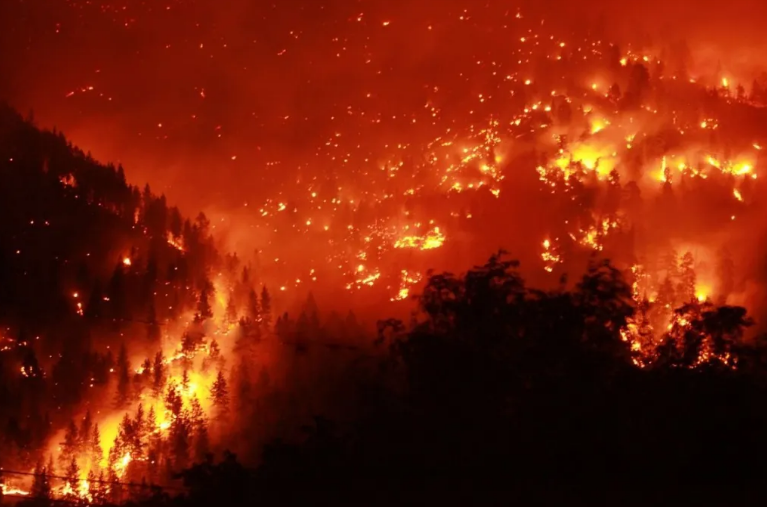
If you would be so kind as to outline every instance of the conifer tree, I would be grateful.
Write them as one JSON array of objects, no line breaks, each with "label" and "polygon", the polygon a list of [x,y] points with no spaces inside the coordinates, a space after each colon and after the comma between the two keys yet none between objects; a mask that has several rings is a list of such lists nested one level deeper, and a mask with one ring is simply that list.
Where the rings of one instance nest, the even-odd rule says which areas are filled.
[{"label": "conifer tree", "polygon": [[144,386],[151,385],[152,369],[152,362],[150,358],[146,358],[142,363],[141,368],[141,376]]},{"label": "conifer tree", "polygon": [[93,498],[95,503],[94,495],[98,488],[97,483],[97,476],[93,468],[91,468],[88,473],[86,480],[88,485],[88,494]]},{"label": "conifer tree", "polygon": [[76,457],[72,457],[70,463],[66,469],[65,476],[65,480],[66,484],[70,487],[73,492],[77,492],[78,488],[80,469],[75,458]]},{"label": "conifer tree", "polygon": [[235,386],[235,394],[234,405],[237,412],[240,417],[246,417],[252,406],[252,397],[253,387],[251,379],[250,371],[248,363],[242,359],[237,370],[232,372],[230,384]]},{"label": "conifer tree", "polygon": [[38,461],[35,467],[34,473],[34,477],[30,494],[34,498],[44,500],[49,500],[51,497],[51,488],[49,476],[49,473],[40,461]]},{"label": "conifer tree", "polygon": [[168,386],[166,393],[165,400],[165,405],[167,410],[177,418],[181,415],[181,413],[183,406],[183,401],[181,397],[178,392],[178,387],[175,382],[171,382]]},{"label": "conifer tree", "polygon": [[198,398],[194,396],[191,401],[190,420],[192,429],[194,444],[194,456],[196,461],[203,461],[209,450],[209,439],[207,427],[207,421],[205,415]]},{"label": "conifer tree", "polygon": [[255,290],[251,289],[248,294],[248,319],[255,325],[259,325],[261,321],[261,308],[259,305],[258,297]]},{"label": "conifer tree", "polygon": [[101,462],[103,459],[103,449],[100,442],[101,438],[98,424],[95,424],[93,428],[89,443],[88,451],[90,456],[91,464],[91,469],[99,469],[101,466]]},{"label": "conifer tree", "polygon": [[229,395],[226,381],[224,377],[223,373],[220,369],[211,390],[211,396],[214,406],[216,409],[218,418],[222,418],[228,412],[229,406]]},{"label": "conifer tree", "polygon": [[152,371],[153,369],[153,392],[155,397],[158,398],[165,388],[166,376],[166,370],[164,362],[164,357],[162,351],[158,351],[155,356]]},{"label": "conifer tree", "polygon": [[269,333],[271,332],[272,316],[272,307],[271,296],[266,286],[263,286],[261,293],[261,302],[260,309],[261,321],[264,332]]},{"label": "conifer tree", "polygon": [[122,488],[119,482],[119,477],[114,467],[109,467],[107,474],[108,489],[106,495],[108,503],[109,502],[116,505],[122,503]]},{"label": "conifer tree", "polygon": [[151,343],[158,343],[161,337],[161,332],[159,324],[157,318],[154,300],[150,302],[147,324],[147,340]]},{"label": "conifer tree", "polygon": [[237,324],[238,318],[237,313],[237,309],[234,298],[234,292],[230,290],[229,294],[226,307],[226,314],[225,312],[226,324],[229,326],[233,326]]},{"label": "conifer tree", "polygon": [[90,442],[93,425],[89,409],[85,415],[81,423],[79,433],[79,448],[81,449],[86,450]]},{"label": "conifer tree", "polygon": [[79,445],[79,432],[73,420],[71,421],[65,432],[64,442],[61,443],[61,452],[59,456],[59,464],[62,468],[66,468],[70,463],[73,458],[77,456]]},{"label": "conifer tree", "polygon": [[144,447],[145,442],[148,431],[147,420],[143,406],[143,404],[139,404],[133,424],[134,430],[132,450],[131,452],[133,457],[137,459],[141,459],[145,456]]},{"label": "conifer tree", "polygon": [[678,254],[674,249],[670,249],[663,257],[662,262],[663,267],[666,271],[666,276],[673,280],[678,276],[679,272],[679,267]]},{"label": "conifer tree", "polygon": [[117,366],[118,382],[117,386],[116,405],[119,407],[124,407],[128,402],[130,395],[130,367],[124,342],[121,346],[118,357]]},{"label": "conifer tree", "polygon": [[690,302],[695,299],[696,279],[696,275],[694,269],[694,260],[691,253],[687,251],[682,258],[679,269],[679,282],[677,290],[677,296],[681,303],[686,303]]},{"label": "conifer tree", "polygon": [[126,292],[126,283],[123,263],[119,262],[116,266],[110,279],[108,288],[109,298],[110,313],[113,319],[122,320],[129,317],[127,309]]},{"label": "conifer tree", "polygon": [[95,484],[92,488],[91,492],[93,499],[93,503],[97,505],[104,505],[107,501],[107,486],[105,476],[103,471],[99,471]]},{"label": "conifer tree", "polygon": [[132,446],[135,434],[135,430],[133,422],[130,417],[130,415],[126,412],[123,417],[119,426],[118,432],[113,449],[116,449],[117,456],[119,457],[132,450]]},{"label": "conifer tree", "polygon": [[182,469],[187,466],[189,459],[189,454],[191,435],[191,429],[188,414],[185,410],[173,420],[169,431],[169,435],[174,464],[176,469]]},{"label": "conifer tree", "polygon": [[200,322],[212,318],[213,314],[212,308],[210,303],[210,299],[213,295],[214,289],[209,280],[205,279],[202,284],[198,300],[197,308],[197,312],[195,316],[195,321]]},{"label": "conifer tree", "polygon": [[299,341],[301,341],[309,339],[311,335],[309,320],[307,315],[305,311],[302,311],[297,321],[296,326],[296,336]]},{"label": "conifer tree", "polygon": [[656,301],[657,305],[668,310],[673,310],[677,300],[673,284],[669,276],[667,276],[664,280],[659,289]]},{"label": "conifer tree", "polygon": [[153,405],[151,406],[147,415],[147,431],[150,436],[153,433],[157,427],[157,419],[155,410]]}]

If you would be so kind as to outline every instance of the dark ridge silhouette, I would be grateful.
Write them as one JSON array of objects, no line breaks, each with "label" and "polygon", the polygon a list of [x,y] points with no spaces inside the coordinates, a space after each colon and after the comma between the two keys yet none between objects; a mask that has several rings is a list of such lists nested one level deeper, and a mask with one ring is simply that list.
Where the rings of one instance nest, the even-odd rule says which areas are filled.
[{"label": "dark ridge silhouette", "polygon": [[[462,275],[432,275],[419,298],[420,317],[408,326],[394,320],[380,322],[378,343],[390,352],[381,358],[373,376],[348,378],[364,396],[358,415],[348,421],[332,421],[320,416],[304,428],[304,438],[293,442],[275,441],[264,447],[260,466],[247,469],[229,452],[218,462],[210,455],[180,474],[187,491],[182,496],[145,499],[138,505],[251,505],[407,505],[431,502],[447,505],[506,505],[513,503],[544,505],[753,505],[765,499],[760,485],[766,466],[757,458],[766,451],[764,393],[763,340],[745,341],[741,333],[749,323],[742,308],[698,308],[686,334],[667,333],[668,348],[681,351],[644,369],[634,365],[629,345],[619,331],[636,312],[629,287],[621,273],[605,261],[594,263],[573,290],[541,291],[527,287],[512,263],[499,255]],[[712,338],[729,354],[726,361],[701,355],[693,368],[682,359],[689,355],[690,332]],[[678,311],[691,315],[690,304]]]},{"label": "dark ridge silhouette", "polygon": [[[125,336],[147,336],[147,343],[158,342],[163,324],[198,304],[199,286],[205,286],[210,271],[220,262],[204,214],[192,222],[166,203],[165,197],[154,195],[148,185],[143,190],[127,184],[122,167],[101,164],[69,143],[61,132],[41,130],[4,104],[0,108],[0,231],[0,333],[0,423],[3,429],[0,444],[1,466],[31,470],[44,452],[49,438],[65,427],[81,401],[96,401],[89,397],[105,388],[116,371],[118,386],[117,405],[131,403],[133,376],[125,350]],[[58,469],[62,473],[70,463],[66,459]],[[87,428],[84,441],[92,436]]]}]

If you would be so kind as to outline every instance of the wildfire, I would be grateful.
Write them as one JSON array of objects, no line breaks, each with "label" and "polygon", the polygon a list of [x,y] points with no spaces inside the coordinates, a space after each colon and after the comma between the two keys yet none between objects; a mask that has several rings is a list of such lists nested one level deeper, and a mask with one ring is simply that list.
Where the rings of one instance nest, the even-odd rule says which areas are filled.
[{"label": "wildfire", "polygon": [[439,227],[436,227],[423,236],[406,236],[397,240],[394,244],[395,248],[413,248],[423,250],[429,250],[439,248],[444,244],[445,239],[445,235],[441,232]]},{"label": "wildfire", "polygon": [[[367,274],[361,277],[356,279],[354,283],[347,284],[346,288],[350,290],[353,288],[359,288],[365,286],[372,287],[375,283],[381,276],[381,274],[378,270]],[[361,273],[365,272],[364,266],[361,271],[358,267],[358,272]]]},{"label": "wildfire", "polygon": [[131,453],[127,451],[120,460],[119,459],[115,467],[115,468],[119,476],[124,475],[125,471],[132,460]]},{"label": "wildfire", "polygon": [[[381,292],[382,301],[407,301],[423,278],[421,259],[453,249],[480,219],[490,210],[499,216],[513,200],[540,193],[555,212],[537,222],[542,208],[513,218],[540,226],[524,239],[525,253],[539,259],[547,273],[571,267],[564,262],[571,251],[617,255],[614,238],[647,225],[625,210],[631,182],[649,207],[662,191],[681,189],[689,180],[725,180],[725,194],[740,202],[753,200],[747,179],[757,178],[758,136],[732,135],[724,110],[695,108],[687,114],[655,97],[662,94],[659,85],[630,107],[623,107],[624,83],[635,64],[651,69],[651,84],[659,84],[650,65],[662,62],[652,54],[628,51],[607,72],[591,73],[604,62],[604,47],[543,33],[545,25],[536,20],[532,27],[542,35],[525,34],[512,42],[524,44],[525,53],[504,61],[505,55],[471,63],[471,71],[460,68],[455,73],[482,86],[484,68],[495,84],[472,94],[466,111],[446,99],[455,91],[441,82],[418,88],[418,110],[400,110],[396,103],[377,103],[378,89],[360,90],[360,102],[344,101],[341,110],[328,106],[332,129],[305,154],[281,157],[265,147],[269,159],[250,158],[246,149],[225,152],[226,167],[250,166],[281,175],[289,167],[299,167],[285,185],[268,188],[248,210],[247,232],[259,240],[258,262],[270,265],[262,271],[283,298],[317,280],[317,275],[331,270],[339,275],[332,283],[355,294]],[[690,323],[669,311],[686,301],[663,294],[661,288],[667,269],[669,282],[676,291],[679,266],[650,269],[655,263],[633,266],[632,294],[636,306],[647,305],[647,319],[639,315],[620,331],[640,366],[649,364],[664,334]],[[215,379],[200,364],[211,356],[211,342],[182,344],[181,334],[163,329],[160,366],[167,368],[167,382],[186,410],[195,398],[205,399]],[[228,295],[238,283],[217,276],[206,338],[233,336],[237,320],[223,324]],[[216,90],[193,83],[195,104],[179,118],[165,118],[159,113],[148,123],[162,142],[197,115],[200,100],[215,101]],[[163,404],[163,394],[142,392],[139,400],[155,410],[156,423],[151,432],[168,434],[178,418]],[[534,74],[536,61],[552,76],[563,75],[562,57],[575,67],[582,56],[588,67],[587,80],[549,79]],[[182,254],[193,247],[188,234],[205,225],[176,226],[161,241]],[[341,51],[332,51],[337,59],[380,64],[371,48],[357,53],[351,42]],[[707,287],[696,281],[684,296],[701,304],[719,297],[709,279]],[[114,469],[120,477],[145,457],[127,451],[118,457]],[[280,114],[277,120],[259,119],[253,123],[291,128],[297,115]],[[127,211],[138,234],[148,235],[143,211]],[[80,191],[74,174],[57,177],[71,196]],[[73,310],[82,317],[88,290],[78,286]],[[701,81],[728,88],[737,77],[700,76]],[[208,126],[217,143],[235,129],[225,125]],[[122,266],[137,272],[144,256],[122,256]],[[701,86],[680,78],[681,94],[692,97]],[[118,431],[115,423],[102,438],[107,454]],[[150,377],[156,365],[134,365],[131,372]],[[71,94],[71,100],[94,100],[98,92],[88,85],[88,94]],[[84,498],[91,485],[84,478],[71,494]],[[286,245],[299,245],[298,261],[287,260]],[[724,145],[719,138],[747,138],[746,144]],[[26,378],[38,375],[35,369],[22,365],[19,373]],[[534,187],[515,191],[516,177]],[[282,49],[280,61],[301,52]],[[528,162],[516,163],[526,152],[535,151]],[[195,50],[215,52],[209,41]],[[230,216],[224,216],[208,225],[214,228]],[[601,203],[615,197],[612,210]],[[385,32],[401,27],[396,20]],[[300,121],[317,121],[307,113]],[[451,248],[443,248],[449,231]],[[731,100],[728,90],[715,91]],[[750,207],[728,202],[742,211]],[[400,264],[385,264],[394,256]],[[482,229],[491,222],[482,218]],[[193,319],[185,314],[178,322]],[[377,129],[366,138],[368,128]]]},{"label": "wildfire", "polygon": [[421,274],[417,272],[410,272],[406,270],[401,270],[400,285],[397,294],[389,300],[394,301],[401,301],[406,299],[410,296],[411,288],[421,282],[422,278]]},{"label": "wildfire", "polygon": [[91,492],[91,484],[85,479],[80,479],[77,484],[77,488],[73,489],[72,485],[67,482],[60,490],[59,495],[64,498],[69,498],[74,497],[86,502],[93,502],[93,496]]},{"label": "wildfire", "polygon": [[183,238],[180,237],[176,238],[169,232],[167,235],[167,243],[178,251],[183,252],[185,251],[183,243]]},{"label": "wildfire", "polygon": [[608,235],[611,230],[617,229],[619,226],[618,221],[605,218],[596,225],[593,225],[587,229],[579,229],[579,237],[574,234],[570,235],[572,239],[578,241],[581,245],[589,248],[595,251],[602,251],[604,247],[603,242],[604,238]]},{"label": "wildfire", "polygon": [[543,252],[541,253],[541,257],[545,265],[544,269],[550,273],[554,271],[554,266],[558,263],[562,262],[561,256],[553,252],[551,243],[548,239],[543,242]]}]

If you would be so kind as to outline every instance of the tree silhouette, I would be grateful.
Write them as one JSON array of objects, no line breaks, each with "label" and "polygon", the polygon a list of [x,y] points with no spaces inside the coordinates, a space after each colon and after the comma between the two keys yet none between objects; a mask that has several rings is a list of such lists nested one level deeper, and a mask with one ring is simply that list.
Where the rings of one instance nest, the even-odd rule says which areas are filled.
[{"label": "tree silhouette", "polygon": [[219,370],[216,379],[211,388],[211,395],[218,419],[222,419],[228,412],[229,408],[229,394],[226,380],[221,370]]},{"label": "tree silhouette", "polygon": [[127,403],[130,397],[130,377],[129,372],[130,368],[127,355],[127,351],[124,343],[121,345],[116,368],[118,381],[117,386],[116,405],[119,407],[124,407]]},{"label": "tree silhouette", "polygon": [[271,333],[272,317],[272,305],[271,296],[266,286],[262,286],[261,296],[260,315],[263,328],[266,333]]},{"label": "tree silhouette", "polygon": [[260,325],[262,318],[261,311],[261,307],[259,303],[257,294],[256,294],[255,290],[251,289],[248,294],[248,310],[247,315],[249,320],[256,325]]},{"label": "tree silhouette", "polygon": [[88,450],[90,457],[92,470],[98,470],[101,466],[101,462],[103,458],[103,449],[101,445],[101,437],[98,423],[95,424],[88,443]]},{"label": "tree silhouette", "polygon": [[153,379],[153,392],[155,397],[158,397],[163,391],[165,387],[166,375],[165,359],[161,351],[158,351],[155,356],[152,369]]},{"label": "tree silhouette", "polygon": [[690,252],[686,252],[683,256],[679,268],[679,282],[677,290],[677,297],[682,301],[689,302],[695,299],[696,275],[694,269],[694,260],[692,255]]},{"label": "tree silhouette", "polygon": [[35,467],[33,481],[30,493],[33,498],[41,500],[50,500],[51,496],[51,486],[49,476],[49,472],[43,465],[41,461],[38,461]]},{"label": "tree silhouette", "polygon": [[64,440],[61,444],[61,451],[59,457],[59,464],[62,468],[66,468],[79,451],[79,432],[73,420],[71,421],[65,432]]},{"label": "tree silhouette", "polygon": [[150,304],[147,325],[147,340],[151,343],[158,343],[161,337],[161,332],[156,313],[154,301],[152,300]]},{"label": "tree silhouette", "polygon": [[190,417],[190,421],[192,433],[192,438],[194,442],[194,457],[197,462],[204,460],[208,453],[210,445],[206,417],[198,398],[196,396],[191,399]]},{"label": "tree silhouette", "polygon": [[235,325],[238,322],[237,309],[234,299],[234,292],[230,291],[227,301],[225,316],[227,324],[231,326]]},{"label": "tree silhouette", "polygon": [[75,458],[73,457],[70,462],[66,470],[65,475],[65,481],[67,486],[69,487],[71,491],[69,495],[76,498],[79,484],[79,478],[80,470]]},{"label": "tree silhouette", "polygon": [[214,292],[213,284],[206,278],[202,283],[199,295],[197,307],[197,312],[195,316],[195,321],[200,322],[213,317],[213,311],[209,301]]}]

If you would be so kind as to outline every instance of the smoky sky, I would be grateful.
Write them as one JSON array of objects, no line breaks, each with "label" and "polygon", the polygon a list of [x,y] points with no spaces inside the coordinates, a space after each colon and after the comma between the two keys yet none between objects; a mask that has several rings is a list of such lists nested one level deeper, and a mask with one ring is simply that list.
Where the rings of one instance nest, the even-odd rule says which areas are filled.
[{"label": "smoky sky", "polygon": [[[300,223],[280,222],[280,230],[310,230],[329,217],[326,210],[305,205],[311,192],[340,191],[357,205],[378,190],[377,198],[407,190],[376,179],[402,160],[424,166],[418,149],[460,140],[475,133],[512,106],[525,106],[520,95],[509,95],[507,76],[521,83],[536,77],[514,69],[544,67],[547,55],[536,47],[559,47],[553,39],[568,40],[568,52],[604,51],[613,42],[624,52],[648,53],[672,60],[682,54],[693,75],[729,75],[746,85],[762,72],[760,24],[767,14],[767,5],[754,1],[669,1],[631,2],[562,0],[506,2],[376,0],[372,1],[128,0],[6,0],[0,3],[0,96],[47,128],[55,127],[99,160],[123,164],[130,183],[150,185],[189,215],[204,209],[239,251],[259,249],[271,267],[263,269],[276,286],[297,286],[324,263],[333,274],[341,263],[354,276],[359,256],[339,232],[331,239],[320,239],[308,257],[305,236],[276,233],[278,223],[261,220],[264,209],[299,209]],[[564,218],[559,211],[527,197],[538,176],[522,155],[530,146],[515,147],[503,154],[508,174],[501,204],[477,205],[483,197],[427,196],[414,205],[414,215],[425,217],[422,233],[439,212],[446,221],[460,222],[474,209],[471,234],[449,232],[441,259],[409,256],[395,269],[464,268],[503,246],[529,264],[540,261],[540,244]],[[700,239],[712,259],[726,242],[763,236],[757,222],[733,231],[728,211],[713,228],[706,201],[686,207],[691,227],[673,231],[667,219],[650,217],[648,230],[663,229],[645,250],[675,240]],[[407,227],[407,204],[382,200],[378,210],[367,214],[368,224]],[[741,280],[765,275],[756,254],[744,254],[739,257]],[[732,207],[732,188],[723,184],[718,193]],[[759,296],[743,282],[738,290],[746,300]],[[579,47],[605,38],[602,49]],[[354,224],[363,234],[366,224],[361,221]]]},{"label": "smoky sky", "polygon": [[[57,127],[101,160],[122,162],[132,183],[147,182],[190,210],[212,206],[228,208],[261,198],[299,170],[322,170],[316,150],[338,131],[353,136],[358,128],[346,117],[349,110],[364,108],[367,93],[375,95],[376,108],[402,114],[415,107],[422,107],[428,85],[453,82],[447,106],[460,104],[465,95],[481,88],[481,76],[462,80],[460,64],[475,57],[503,60],[507,39],[518,36],[508,26],[515,13],[540,17],[564,32],[602,30],[607,36],[650,46],[685,41],[701,61],[718,62],[725,53],[730,64],[745,66],[760,43],[758,26],[767,9],[761,2],[665,2],[551,1],[541,2],[389,1],[262,1],[238,0],[155,1],[7,0],[2,5],[0,48],[1,68],[0,96],[24,111],[33,109],[40,125]],[[376,138],[360,137],[359,143],[374,145]]]}]

